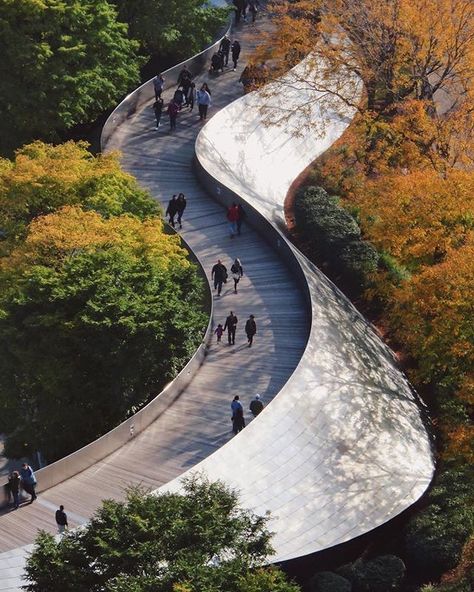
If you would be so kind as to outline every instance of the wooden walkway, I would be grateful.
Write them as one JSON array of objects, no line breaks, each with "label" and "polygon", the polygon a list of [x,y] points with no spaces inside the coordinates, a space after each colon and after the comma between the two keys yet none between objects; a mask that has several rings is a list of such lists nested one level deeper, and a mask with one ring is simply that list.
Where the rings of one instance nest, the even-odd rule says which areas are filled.
[{"label": "wooden walkway", "polygon": [[[287,381],[301,358],[306,343],[309,325],[302,296],[292,276],[276,255],[250,227],[244,225],[242,235],[232,240],[228,237],[224,210],[205,194],[195,180],[192,168],[195,139],[201,127],[197,112],[189,113],[187,109],[179,115],[177,131],[171,136],[165,117],[159,132],[155,131],[153,113],[150,104],[118,129],[109,146],[123,151],[123,166],[133,174],[165,205],[172,193],[185,192],[188,202],[181,233],[208,271],[219,257],[229,269],[235,256],[241,259],[245,273],[236,296],[228,282],[220,299],[215,299],[214,322],[223,322],[231,309],[239,318],[236,345],[229,348],[224,337],[221,345],[214,342],[204,363],[189,386],[168,410],[142,434],[103,461],[63,483],[41,494],[36,503],[0,515],[0,553],[32,542],[39,528],[55,533],[54,512],[59,504],[64,504],[72,526],[85,522],[105,498],[122,499],[127,485],[141,483],[146,487],[156,488],[174,478],[216,450],[231,438],[230,403],[234,394],[239,394],[246,409],[253,395],[258,392],[266,403],[272,399]],[[260,28],[267,26],[263,14],[255,25],[243,23],[237,34],[243,48],[238,72],[229,70],[209,80],[213,101],[209,116],[243,94],[239,77]],[[247,348],[243,327],[249,314],[255,314],[258,330],[254,347]],[[197,78],[197,85],[209,78],[207,73]]]}]

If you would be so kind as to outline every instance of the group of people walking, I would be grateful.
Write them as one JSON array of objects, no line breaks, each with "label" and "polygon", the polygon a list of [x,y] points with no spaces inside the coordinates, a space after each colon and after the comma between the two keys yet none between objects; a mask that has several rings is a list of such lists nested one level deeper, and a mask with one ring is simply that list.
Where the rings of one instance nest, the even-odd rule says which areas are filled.
[{"label": "group of people walking", "polygon": [[228,226],[230,234],[230,238],[233,238],[237,235],[241,235],[241,229],[243,221],[246,216],[245,210],[243,208],[241,204],[237,204],[234,202],[227,208],[226,217],[228,222]]},{"label": "group of people walking", "polygon": [[212,73],[223,72],[225,67],[227,67],[229,62],[229,55],[231,55],[233,68],[233,72],[236,70],[241,51],[241,47],[240,43],[237,39],[231,40],[226,34],[221,41],[218,51],[214,53],[211,59],[211,63],[209,72]]},{"label": "group of people walking", "polygon": [[187,201],[183,193],[173,195],[169,202],[166,210],[165,215],[168,216],[169,224],[175,229],[175,216],[177,216],[177,222],[181,230],[182,226],[182,217],[187,205]]},{"label": "group of people walking", "polygon": [[[214,283],[214,289],[217,290],[217,296],[221,295],[223,284],[227,283],[228,275],[227,269],[220,259],[219,259],[213,267],[211,271],[211,278]],[[238,285],[244,274],[242,265],[239,259],[237,257],[233,263],[230,270],[234,284],[234,293],[238,294]]]},{"label": "group of people walking", "polygon": [[20,493],[22,489],[31,496],[30,503],[37,499],[36,491],[35,490],[37,483],[36,477],[32,468],[27,463],[23,463],[22,467],[19,471],[15,470],[10,474],[8,479],[9,485],[9,490],[13,501],[13,505],[16,510],[19,506],[20,502]]},{"label": "group of people walking", "polygon": [[[234,435],[235,434],[239,433],[245,426],[244,409],[242,404],[238,395],[236,395],[233,399],[231,403],[231,410],[232,414],[231,417],[233,428]],[[256,394],[254,398],[250,403],[249,408],[253,416],[255,417],[262,412],[264,406],[259,394]]]},{"label": "group of people walking", "polygon": [[[217,337],[217,343],[220,343],[223,334],[227,329],[228,343],[230,345],[235,345],[235,340],[238,318],[232,310],[227,317],[224,326],[220,322],[214,332]],[[245,331],[247,338],[248,347],[251,347],[253,343],[253,339],[256,334],[257,329],[254,315],[251,314],[245,324]]]}]

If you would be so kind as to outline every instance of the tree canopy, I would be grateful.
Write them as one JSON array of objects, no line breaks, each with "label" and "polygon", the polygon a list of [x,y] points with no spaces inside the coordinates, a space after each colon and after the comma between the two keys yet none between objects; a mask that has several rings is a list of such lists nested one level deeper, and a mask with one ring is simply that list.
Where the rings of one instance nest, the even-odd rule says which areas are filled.
[{"label": "tree canopy", "polygon": [[35,217],[48,214],[65,205],[81,205],[84,209],[98,211],[104,218],[127,213],[142,219],[159,214],[159,207],[149,194],[140,188],[136,180],[120,168],[117,154],[111,153],[95,157],[88,151],[85,143],[69,142],[54,146],[37,141],[18,150],[13,161],[0,158],[0,225],[3,240],[0,244],[0,254],[5,253],[24,238],[28,225]]},{"label": "tree canopy", "polygon": [[127,215],[105,219],[96,212],[83,210],[78,206],[65,206],[54,213],[36,218],[30,223],[26,239],[0,261],[0,431],[9,434],[5,448],[7,456],[19,457],[39,449],[48,461],[53,461],[103,434],[145,403],[163,387],[189,359],[201,341],[207,318],[202,308],[203,284],[177,237],[165,234],[161,218],[150,218],[144,221]]},{"label": "tree canopy", "polygon": [[211,483],[201,478],[193,477],[184,481],[183,494],[146,495],[139,490],[129,490],[125,503],[109,500],[105,501],[85,528],[65,535],[57,542],[50,534],[40,533],[27,564],[28,585],[24,588],[29,592],[60,589],[73,592],[229,592],[298,592],[299,588],[286,580],[282,572],[274,568],[263,568],[266,559],[272,552],[267,524],[268,518],[255,515],[241,507],[236,493],[219,482]]},{"label": "tree canopy", "polygon": [[0,65],[0,154],[6,154],[31,139],[54,139],[65,130],[77,124],[93,121],[103,111],[109,108],[139,80],[138,42],[127,38],[127,26],[117,20],[115,7],[105,0],[3,0],[0,10],[0,51],[2,58]]},{"label": "tree canopy", "polygon": [[117,7],[120,20],[128,23],[130,36],[140,42],[143,53],[157,56],[162,59],[172,57],[177,61],[182,58],[186,58],[200,51],[213,40],[215,34],[225,21],[225,17],[228,13],[227,9],[213,6],[208,0],[113,0]]}]

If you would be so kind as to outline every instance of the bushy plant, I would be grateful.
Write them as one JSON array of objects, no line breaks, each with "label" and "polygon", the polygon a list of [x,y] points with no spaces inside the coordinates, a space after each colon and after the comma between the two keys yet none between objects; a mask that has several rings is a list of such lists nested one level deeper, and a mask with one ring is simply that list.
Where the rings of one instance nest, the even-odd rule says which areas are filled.
[{"label": "bushy plant", "polygon": [[352,583],[342,576],[332,572],[325,571],[317,573],[310,579],[309,586],[309,592],[352,592]]},{"label": "bushy plant", "polygon": [[379,255],[373,245],[366,241],[361,240],[357,241],[353,241],[343,246],[339,254],[339,259],[343,267],[346,276],[356,282],[365,284],[369,275],[373,273],[377,270],[379,261]]},{"label": "bushy plant", "polygon": [[406,545],[410,566],[427,579],[435,580],[444,572],[455,567],[460,557],[464,545],[474,531],[474,469],[471,465],[458,468],[449,468],[441,473],[428,497],[429,504],[427,508],[416,515],[408,524],[406,538]]}]

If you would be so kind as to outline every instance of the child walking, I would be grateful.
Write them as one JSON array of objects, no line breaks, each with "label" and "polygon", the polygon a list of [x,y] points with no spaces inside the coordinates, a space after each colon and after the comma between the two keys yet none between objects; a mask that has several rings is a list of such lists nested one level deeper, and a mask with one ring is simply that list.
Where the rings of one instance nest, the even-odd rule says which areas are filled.
[{"label": "child walking", "polygon": [[221,338],[224,331],[223,328],[222,324],[218,324],[218,325],[214,333],[217,335],[217,343],[221,342]]}]

